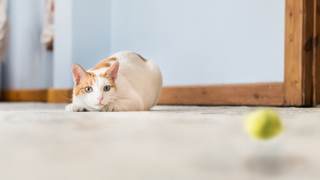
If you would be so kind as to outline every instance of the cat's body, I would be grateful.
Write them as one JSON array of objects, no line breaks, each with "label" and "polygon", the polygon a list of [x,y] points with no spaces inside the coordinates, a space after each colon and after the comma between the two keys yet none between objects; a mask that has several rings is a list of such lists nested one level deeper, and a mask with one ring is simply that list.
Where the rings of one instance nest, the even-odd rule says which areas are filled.
[{"label": "cat's body", "polygon": [[148,110],[156,104],[162,88],[162,76],[159,68],[154,62],[144,59],[138,54],[128,51],[121,51],[111,56],[107,59],[103,60],[95,67],[86,71],[83,70],[80,65],[74,63],[72,70],[75,84],[73,94],[73,102],[66,107],[66,111],[82,111],[86,110],[97,111],[137,111]]}]

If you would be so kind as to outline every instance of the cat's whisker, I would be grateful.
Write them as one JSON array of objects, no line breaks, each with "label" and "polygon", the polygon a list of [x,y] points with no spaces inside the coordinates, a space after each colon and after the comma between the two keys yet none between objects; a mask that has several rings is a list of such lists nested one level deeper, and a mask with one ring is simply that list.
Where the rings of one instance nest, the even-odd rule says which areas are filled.
[{"label": "cat's whisker", "polygon": [[65,96],[58,91],[59,95],[64,99],[70,101],[68,102],[72,102],[72,98],[69,98]]}]

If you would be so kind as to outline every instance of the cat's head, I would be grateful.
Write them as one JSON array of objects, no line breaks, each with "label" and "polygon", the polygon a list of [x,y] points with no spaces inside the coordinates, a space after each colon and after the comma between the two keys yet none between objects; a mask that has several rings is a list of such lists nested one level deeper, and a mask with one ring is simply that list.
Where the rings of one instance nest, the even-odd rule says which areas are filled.
[{"label": "cat's head", "polygon": [[74,94],[75,98],[88,108],[92,110],[99,110],[103,108],[106,104],[111,103],[115,100],[115,96],[117,89],[116,82],[119,66],[119,62],[115,62],[113,65],[107,68],[101,68],[101,69],[85,71],[80,65],[75,63],[72,67],[72,71],[74,83]]}]

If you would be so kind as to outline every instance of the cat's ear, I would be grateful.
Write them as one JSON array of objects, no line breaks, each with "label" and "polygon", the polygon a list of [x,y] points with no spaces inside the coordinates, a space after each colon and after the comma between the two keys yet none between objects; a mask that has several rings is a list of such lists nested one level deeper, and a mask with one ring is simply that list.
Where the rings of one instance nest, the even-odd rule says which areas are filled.
[{"label": "cat's ear", "polygon": [[72,67],[72,69],[73,79],[76,85],[78,85],[81,79],[85,77],[87,73],[79,64],[74,63]]},{"label": "cat's ear", "polygon": [[115,81],[116,80],[119,67],[119,63],[118,61],[116,62],[110,67],[108,69],[105,73],[106,78],[107,77],[110,77],[114,83]]}]

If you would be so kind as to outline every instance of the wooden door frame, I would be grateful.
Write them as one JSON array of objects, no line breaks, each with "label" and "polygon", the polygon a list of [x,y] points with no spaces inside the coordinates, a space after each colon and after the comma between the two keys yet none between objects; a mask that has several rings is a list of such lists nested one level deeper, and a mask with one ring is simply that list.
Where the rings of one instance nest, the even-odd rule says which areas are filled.
[{"label": "wooden door frame", "polygon": [[320,48],[319,44],[320,28],[320,0],[315,0],[314,3],[314,30],[313,53],[313,77],[313,106],[320,103]]},{"label": "wooden door frame", "polygon": [[[285,0],[285,61],[284,83],[263,83],[247,84],[225,85],[186,86],[180,86],[164,87],[159,98],[158,104],[163,105],[254,105],[277,106],[313,106],[320,101],[320,92],[317,87],[320,86],[320,63],[316,63],[316,59],[320,58],[320,50],[318,44],[318,39],[320,27],[318,8],[316,7],[320,5],[319,0]],[[40,90],[6,90],[1,92],[2,100],[7,101],[31,101],[54,102],[70,102],[72,89],[50,89]]]},{"label": "wooden door frame", "polygon": [[314,53],[315,41],[314,32],[315,8],[316,0],[286,0],[285,29],[285,63],[284,94],[284,106],[311,106],[316,104],[313,101],[314,92],[313,85],[313,60],[315,63]]}]

